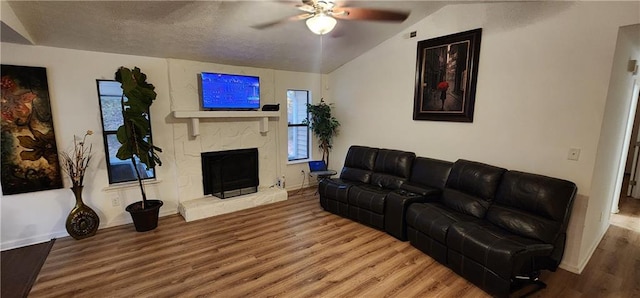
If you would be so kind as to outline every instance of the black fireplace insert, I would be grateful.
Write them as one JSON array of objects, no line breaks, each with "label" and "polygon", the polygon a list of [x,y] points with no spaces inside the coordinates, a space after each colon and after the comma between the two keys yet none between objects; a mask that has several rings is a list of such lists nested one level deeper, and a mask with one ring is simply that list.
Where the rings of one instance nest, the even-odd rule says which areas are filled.
[{"label": "black fireplace insert", "polygon": [[258,165],[258,148],[251,148],[249,149],[242,149],[201,153],[203,179],[204,193],[206,195],[210,194],[223,199],[257,192],[259,184]]}]

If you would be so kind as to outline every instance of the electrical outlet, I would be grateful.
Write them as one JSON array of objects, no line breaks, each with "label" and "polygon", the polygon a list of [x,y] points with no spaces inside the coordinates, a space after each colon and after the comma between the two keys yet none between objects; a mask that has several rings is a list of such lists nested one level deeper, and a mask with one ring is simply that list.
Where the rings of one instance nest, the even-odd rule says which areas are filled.
[{"label": "electrical outlet", "polygon": [[111,199],[112,207],[119,207],[121,205],[120,200],[120,198],[116,195],[112,196]]}]

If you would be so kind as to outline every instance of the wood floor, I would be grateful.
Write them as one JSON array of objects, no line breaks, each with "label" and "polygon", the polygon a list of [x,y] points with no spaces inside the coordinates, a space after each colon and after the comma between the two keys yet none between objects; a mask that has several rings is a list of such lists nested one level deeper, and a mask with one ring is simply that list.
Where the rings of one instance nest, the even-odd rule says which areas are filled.
[{"label": "wood floor", "polygon": [[[178,215],[161,218],[159,227],[151,232],[137,233],[131,225],[100,230],[95,237],[79,241],[69,238],[57,239],[29,296],[34,297],[185,297],[205,296],[222,297],[423,297],[489,297],[484,292],[410,245],[379,231],[321,210],[313,189],[308,189],[282,202],[188,223]],[[534,296],[541,297],[640,297],[640,233],[612,225],[583,274],[577,275],[560,269],[554,273],[544,273],[542,278],[550,286]]]},{"label": "wood floor", "polygon": [[620,211],[616,214],[612,214],[610,222],[612,224],[623,228],[640,232],[640,199],[629,197],[623,194],[620,199],[619,206]]}]

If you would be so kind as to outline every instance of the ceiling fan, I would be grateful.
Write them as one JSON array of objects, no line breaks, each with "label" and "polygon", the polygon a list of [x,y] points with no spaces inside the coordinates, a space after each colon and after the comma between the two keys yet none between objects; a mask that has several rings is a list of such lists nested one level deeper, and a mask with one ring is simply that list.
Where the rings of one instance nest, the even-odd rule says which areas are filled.
[{"label": "ceiling fan", "polygon": [[335,0],[302,0],[302,4],[297,4],[296,7],[304,13],[276,21],[253,26],[252,27],[258,29],[263,29],[291,21],[306,20],[307,27],[315,34],[322,35],[330,32],[336,25],[337,19],[346,20],[362,20],[379,21],[402,22],[409,16],[408,12],[375,9],[354,7],[350,7],[337,4]]}]

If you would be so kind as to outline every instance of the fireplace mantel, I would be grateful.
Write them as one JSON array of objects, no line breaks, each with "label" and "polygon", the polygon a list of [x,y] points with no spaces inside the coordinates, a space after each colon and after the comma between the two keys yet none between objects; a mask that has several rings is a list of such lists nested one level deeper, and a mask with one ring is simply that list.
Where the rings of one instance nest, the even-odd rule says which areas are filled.
[{"label": "fireplace mantel", "polygon": [[260,133],[268,133],[268,122],[269,118],[274,118],[276,119],[280,117],[280,111],[173,111],[173,115],[175,118],[182,119],[187,118],[191,120],[192,131],[191,135],[196,138],[199,134],[199,122],[201,118],[211,118],[234,119],[240,118],[249,119],[255,119],[259,121],[260,125]]}]

